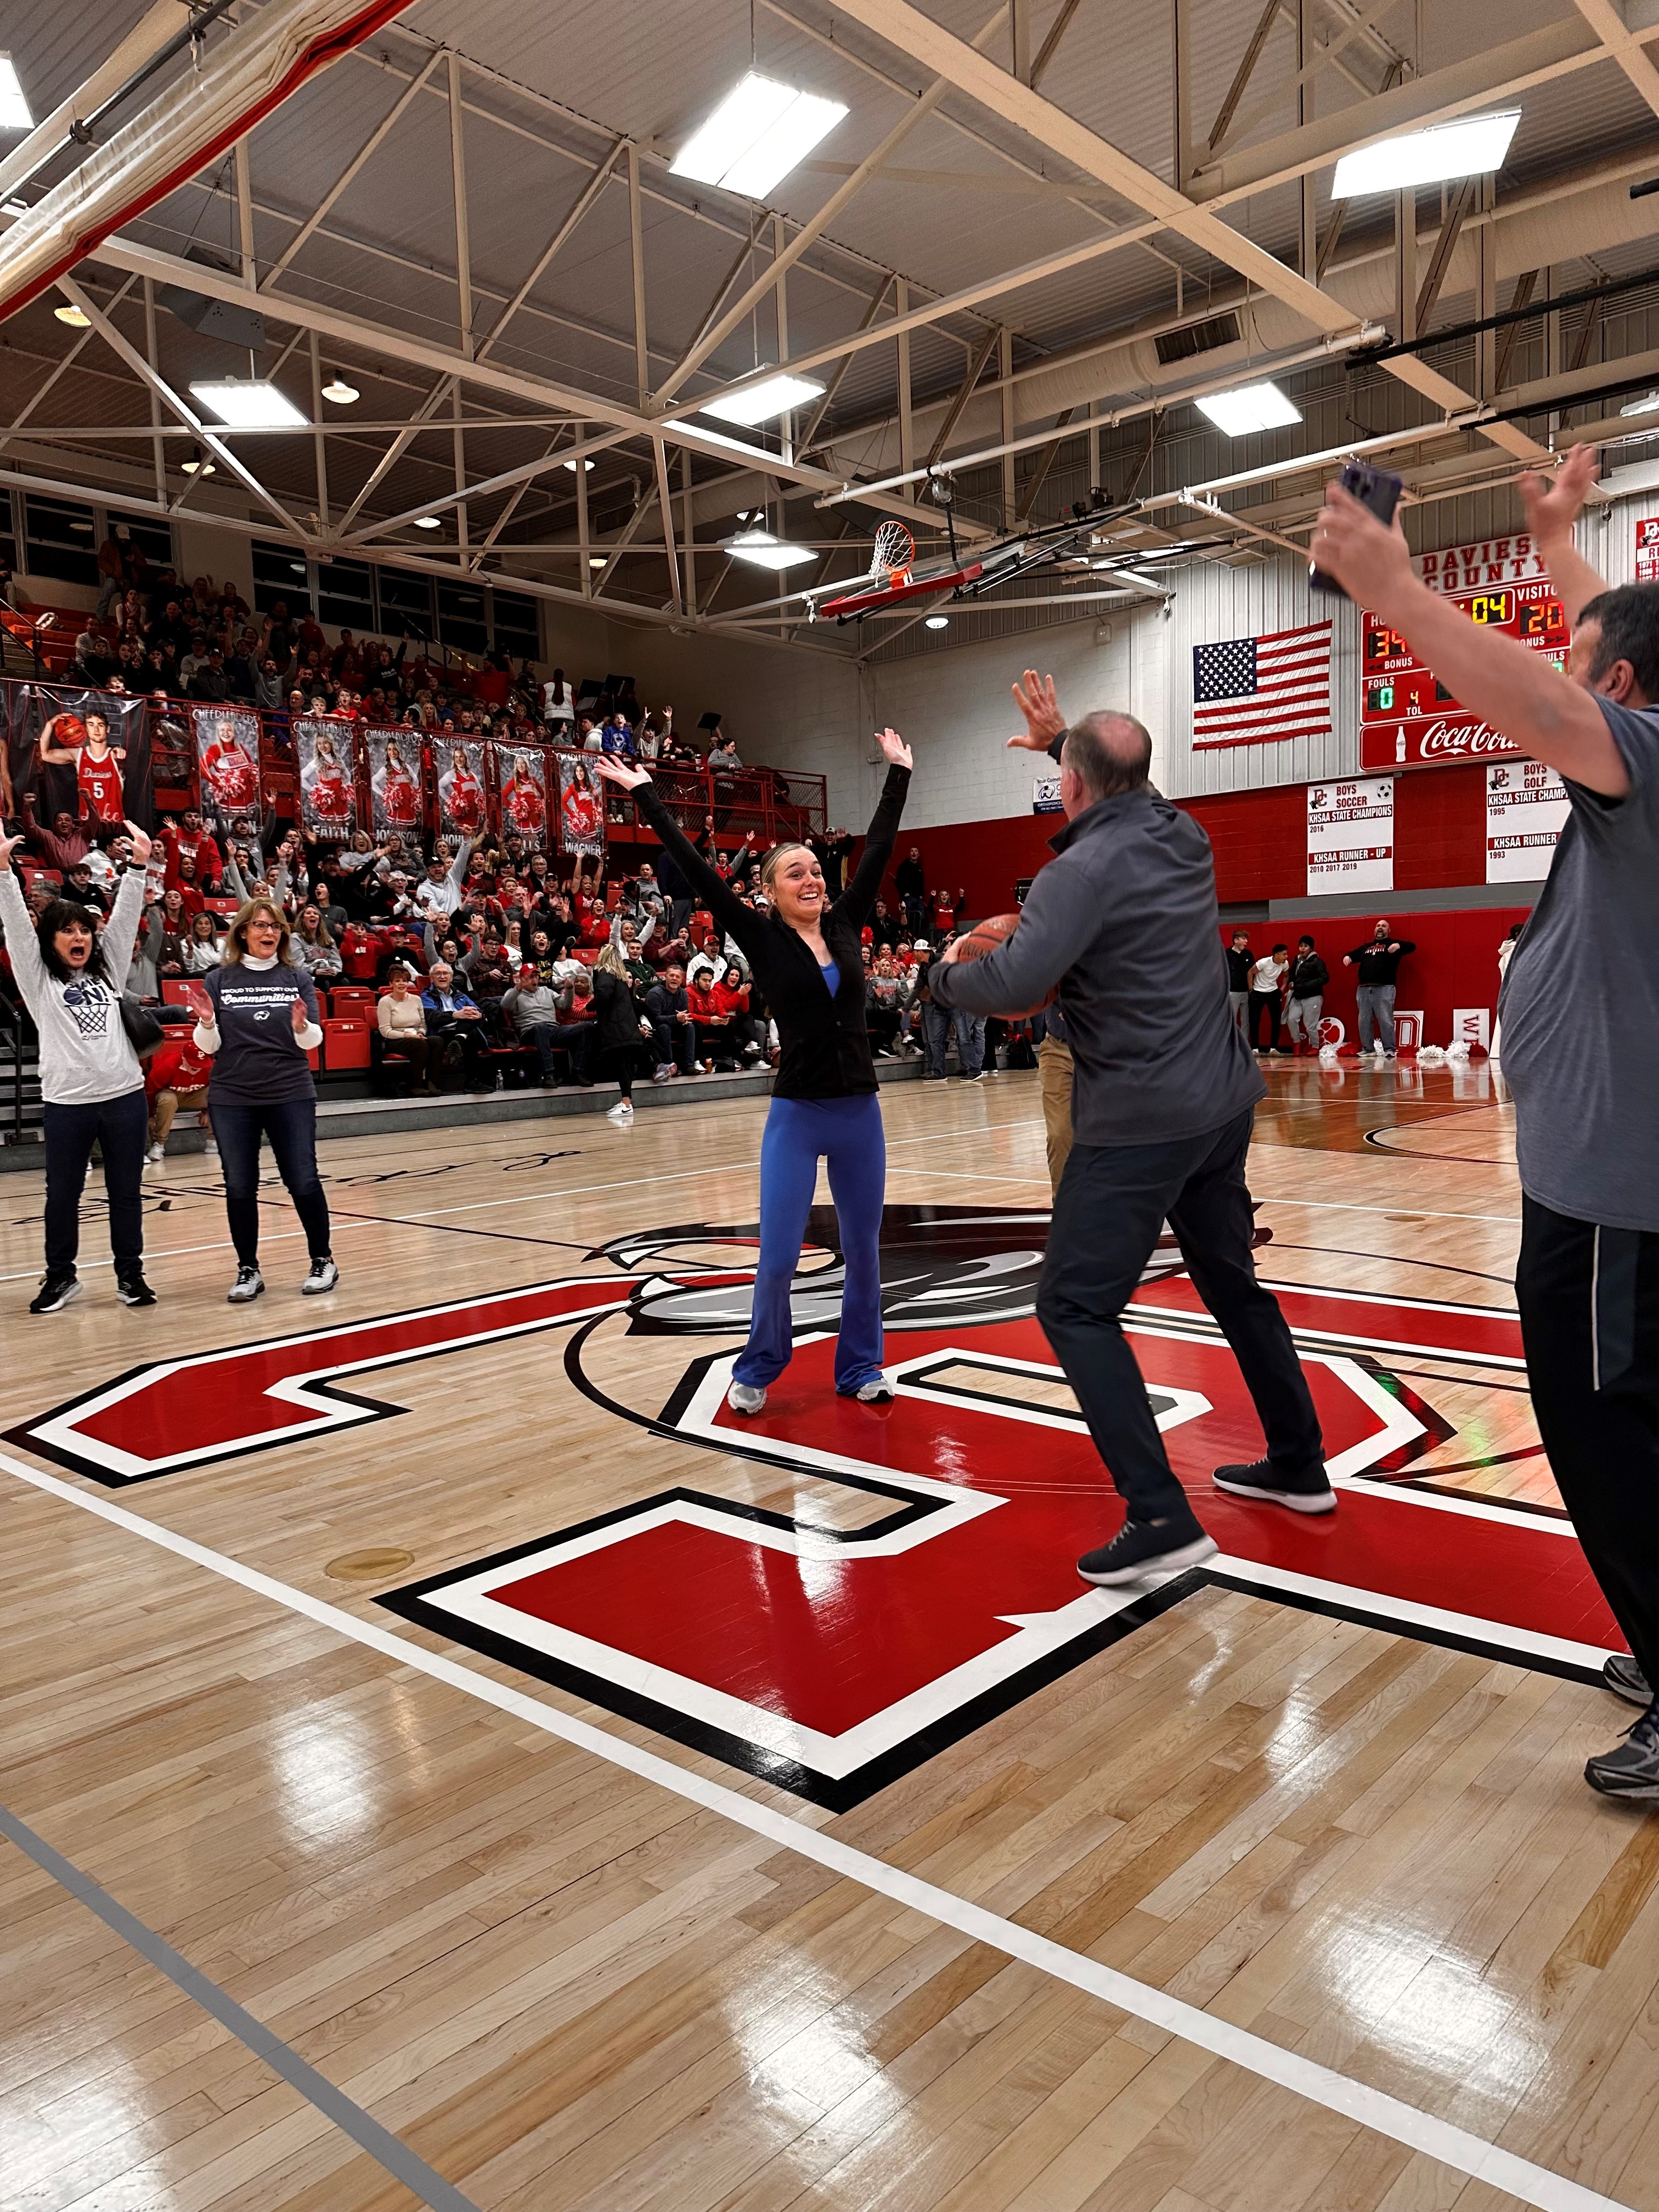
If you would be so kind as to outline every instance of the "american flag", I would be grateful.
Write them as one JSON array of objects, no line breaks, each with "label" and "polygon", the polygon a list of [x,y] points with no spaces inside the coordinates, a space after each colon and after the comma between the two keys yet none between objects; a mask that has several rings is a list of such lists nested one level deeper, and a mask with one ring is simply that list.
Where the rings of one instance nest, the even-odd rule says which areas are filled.
[{"label": "american flag", "polygon": [[1275,633],[1194,647],[1194,747],[1199,749],[1275,742],[1330,733],[1330,659],[1333,623],[1326,621]]}]

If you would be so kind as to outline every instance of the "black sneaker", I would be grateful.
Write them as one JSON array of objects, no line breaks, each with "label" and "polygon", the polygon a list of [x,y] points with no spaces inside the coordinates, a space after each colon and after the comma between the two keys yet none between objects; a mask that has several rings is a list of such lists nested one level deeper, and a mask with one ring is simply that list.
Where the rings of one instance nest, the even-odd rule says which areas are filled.
[{"label": "black sneaker", "polygon": [[156,1304],[155,1293],[147,1282],[141,1269],[135,1269],[118,1277],[117,1280],[117,1294],[121,1303],[130,1307],[148,1307]]},{"label": "black sneaker", "polygon": [[1604,1663],[1602,1679],[1608,1688],[1626,1701],[1645,1709],[1654,1701],[1654,1692],[1641,1668],[1631,1655],[1617,1654],[1609,1657]]},{"label": "black sneaker", "polygon": [[1322,1468],[1298,1473],[1274,1468],[1268,1458],[1251,1463],[1225,1465],[1213,1471],[1215,1487],[1231,1495],[1280,1504],[1304,1515],[1318,1515],[1334,1511],[1338,1500]]},{"label": "black sneaker", "polygon": [[75,1274],[53,1276],[48,1273],[43,1279],[40,1291],[29,1305],[31,1314],[42,1315],[58,1311],[82,1295],[84,1286]]},{"label": "black sneaker", "polygon": [[1659,1804],[1659,1703],[1654,1704],[1612,1751],[1588,1760],[1583,1772],[1589,1786],[1608,1797],[1636,1804]]},{"label": "black sneaker", "polygon": [[1081,1578],[1096,1585],[1114,1586],[1183,1570],[1216,1554],[1218,1546],[1190,1516],[1187,1520],[1152,1522],[1127,1522],[1111,1542],[1083,1556],[1077,1564]]}]

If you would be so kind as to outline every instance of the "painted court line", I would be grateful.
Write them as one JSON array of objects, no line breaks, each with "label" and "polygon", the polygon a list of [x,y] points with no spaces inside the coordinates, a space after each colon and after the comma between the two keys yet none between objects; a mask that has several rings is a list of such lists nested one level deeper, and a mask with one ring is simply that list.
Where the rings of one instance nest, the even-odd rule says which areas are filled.
[{"label": "painted court line", "polygon": [[588,1753],[847,1879],[1042,1972],[1231,2063],[1546,2212],[1628,2212],[1618,2201],[1090,1958],[658,1755],[271,1577],[111,1502],[0,1452],[0,1470],[337,1633]]},{"label": "painted court line", "polygon": [[0,1804],[0,1832],[222,2026],[434,2212],[478,2212],[477,2206],[331,2081],[169,1944],[4,1806]]}]

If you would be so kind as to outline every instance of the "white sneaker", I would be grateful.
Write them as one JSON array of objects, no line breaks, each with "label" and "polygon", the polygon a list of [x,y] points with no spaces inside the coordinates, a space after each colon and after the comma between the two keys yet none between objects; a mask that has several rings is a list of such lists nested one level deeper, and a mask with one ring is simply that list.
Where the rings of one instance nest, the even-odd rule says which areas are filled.
[{"label": "white sneaker", "polygon": [[860,1387],[855,1395],[857,1401],[867,1404],[890,1403],[895,1400],[896,1393],[892,1385],[884,1376],[875,1379]]},{"label": "white sneaker", "polygon": [[151,1164],[159,1163],[165,1158],[165,1147],[161,1142],[152,1142],[147,1148],[145,1158],[147,1162]]},{"label": "white sneaker", "polygon": [[658,1064],[653,1070],[652,1079],[654,1085],[664,1085],[672,1080],[676,1072],[672,1064]]},{"label": "white sneaker", "polygon": [[337,1285],[340,1273],[331,1256],[313,1260],[308,1273],[301,1285],[301,1295],[319,1295],[331,1292]]},{"label": "white sneaker", "polygon": [[235,1282],[227,1295],[227,1301],[232,1303],[249,1303],[263,1294],[265,1287],[259,1269],[251,1266],[241,1266],[239,1269]]},{"label": "white sneaker", "polygon": [[766,1389],[744,1385],[734,1381],[728,1389],[726,1402],[729,1407],[735,1412],[748,1416],[757,1415],[764,1409],[766,1400]]},{"label": "white sneaker", "polygon": [[623,1099],[607,1111],[607,1118],[623,1126],[631,1126],[635,1117],[634,1109],[630,1102]]},{"label": "white sneaker", "polygon": [[216,1158],[219,1155],[219,1149],[216,1142],[210,1136],[204,1148],[204,1156]]}]

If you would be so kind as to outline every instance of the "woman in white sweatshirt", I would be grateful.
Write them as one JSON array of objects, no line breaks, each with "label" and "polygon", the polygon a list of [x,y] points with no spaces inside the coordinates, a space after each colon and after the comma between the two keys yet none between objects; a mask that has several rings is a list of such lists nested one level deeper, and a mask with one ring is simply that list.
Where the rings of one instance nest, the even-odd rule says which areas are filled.
[{"label": "woman in white sweatshirt", "polygon": [[39,1032],[46,1159],[45,1275],[31,1313],[58,1312],[82,1291],[76,1271],[81,1199],[94,1143],[101,1146],[118,1295],[129,1306],[149,1306],[156,1301],[143,1274],[142,1179],[148,1122],[143,1071],[123,1025],[120,1000],[143,910],[150,838],[128,823],[132,857],[118,884],[112,912],[100,936],[89,910],[64,899],[52,899],[36,921],[30,914],[10,861],[21,840],[0,836],[0,918],[15,981]]}]

